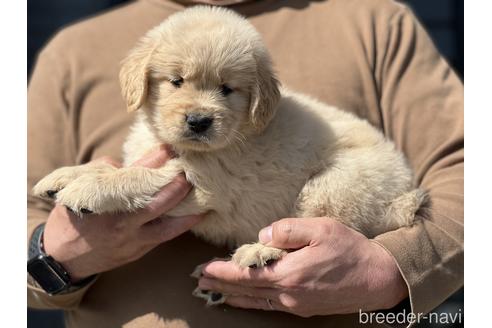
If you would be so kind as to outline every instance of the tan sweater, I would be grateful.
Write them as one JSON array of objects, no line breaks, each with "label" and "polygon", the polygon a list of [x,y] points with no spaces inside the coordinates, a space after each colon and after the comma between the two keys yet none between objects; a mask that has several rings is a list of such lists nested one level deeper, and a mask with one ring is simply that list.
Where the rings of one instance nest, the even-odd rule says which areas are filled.
[{"label": "tan sweater", "polygon": [[[249,18],[261,33],[273,57],[280,80],[291,89],[306,93],[365,118],[385,133],[407,156],[416,174],[417,182],[431,194],[432,209],[422,221],[410,228],[404,228],[378,236],[376,240],[394,256],[409,287],[411,304],[414,312],[429,312],[463,284],[463,85],[436,50],[428,36],[407,8],[390,0],[268,1],[249,2],[231,7]],[[171,14],[183,8],[181,4],[164,0],[141,0],[69,27],[57,34],[41,53],[30,82],[28,96],[28,190],[43,176],[60,166],[80,164],[105,154],[121,159],[121,147],[133,117],[126,113],[118,82],[119,62],[141,35]],[[187,276],[197,264],[226,255],[229,251],[211,246],[188,233],[158,247],[140,260],[103,274],[91,285],[72,294],[49,296],[34,286],[28,284],[28,305],[37,308],[61,308],[66,310],[68,327],[268,327],[326,327],[331,323],[335,327],[356,325],[358,315],[302,318],[283,313],[236,309],[229,307],[205,308],[202,301],[190,296],[196,282]],[[28,235],[47,218],[51,205],[28,195]]]}]

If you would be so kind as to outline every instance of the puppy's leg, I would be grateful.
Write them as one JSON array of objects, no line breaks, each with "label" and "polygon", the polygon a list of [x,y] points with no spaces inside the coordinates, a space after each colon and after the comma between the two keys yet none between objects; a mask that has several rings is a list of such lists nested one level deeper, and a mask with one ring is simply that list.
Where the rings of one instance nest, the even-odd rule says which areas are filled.
[{"label": "puppy's leg", "polygon": [[105,162],[101,161],[97,161],[86,164],[77,166],[63,167],[54,171],[42,179],[34,186],[32,191],[35,196],[47,199],[54,199],[57,193],[64,188],[70,183],[83,175],[91,173],[92,174],[100,174],[114,171],[116,168]]},{"label": "puppy's leg", "polygon": [[127,167],[109,172],[92,172],[82,175],[71,182],[63,189],[57,193],[56,202],[72,209],[76,214],[91,213],[101,214],[102,213],[111,213],[133,211],[143,208],[151,202],[155,193],[177,176],[180,172],[174,164],[169,161],[166,166],[160,169],[153,169],[142,167]]},{"label": "puppy's leg", "polygon": [[280,249],[266,246],[260,243],[255,243],[251,244],[247,244],[243,245],[236,250],[232,257],[232,261],[234,262],[242,268],[254,268],[266,266],[270,264],[274,261],[279,259],[287,253],[285,250]]}]

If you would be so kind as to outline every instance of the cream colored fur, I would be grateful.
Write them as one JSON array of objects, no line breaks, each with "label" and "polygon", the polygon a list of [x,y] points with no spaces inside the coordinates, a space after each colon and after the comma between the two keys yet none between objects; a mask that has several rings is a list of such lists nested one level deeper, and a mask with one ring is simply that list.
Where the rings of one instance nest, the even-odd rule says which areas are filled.
[{"label": "cream colored fur", "polygon": [[[173,15],[145,35],[123,63],[120,77],[123,93],[130,111],[139,110],[138,117],[124,146],[125,168],[115,169],[101,163],[60,169],[47,176],[34,187],[35,194],[45,197],[48,190],[57,191],[56,201],[80,213],[82,208],[96,213],[138,210],[148,204],[156,192],[182,171],[194,187],[185,200],[167,215],[180,215],[208,212],[206,220],[193,228],[195,234],[217,245],[237,246],[257,240],[258,231],[279,218],[292,217],[332,217],[370,237],[411,224],[415,213],[424,199],[424,193],[413,186],[412,174],[403,156],[389,140],[367,122],[352,115],[303,95],[279,87],[272,70],[269,55],[255,29],[243,18],[226,9],[203,7],[195,7]],[[278,259],[284,252],[254,244],[241,247],[232,259],[242,266],[264,266],[270,259]],[[127,166],[161,143],[171,144],[179,156],[158,169]],[[190,135],[185,120],[186,115],[196,112],[213,117],[213,124],[203,136]],[[228,96],[220,92],[224,84],[234,90]],[[178,87],[169,82],[183,77],[183,83]]]}]

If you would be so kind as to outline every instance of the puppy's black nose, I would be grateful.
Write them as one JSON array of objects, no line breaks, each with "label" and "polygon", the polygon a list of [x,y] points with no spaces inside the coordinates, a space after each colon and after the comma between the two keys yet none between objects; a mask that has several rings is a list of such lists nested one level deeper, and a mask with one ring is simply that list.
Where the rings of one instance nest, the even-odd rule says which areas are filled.
[{"label": "puppy's black nose", "polygon": [[196,133],[202,133],[206,131],[211,125],[213,121],[213,118],[208,117],[201,114],[188,114],[190,115],[186,115],[186,121],[190,130]]}]

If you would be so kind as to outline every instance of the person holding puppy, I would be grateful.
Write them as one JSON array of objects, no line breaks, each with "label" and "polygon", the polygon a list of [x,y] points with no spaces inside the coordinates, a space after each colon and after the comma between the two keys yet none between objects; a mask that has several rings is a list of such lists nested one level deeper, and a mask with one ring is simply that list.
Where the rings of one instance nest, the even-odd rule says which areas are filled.
[{"label": "person holding puppy", "polygon": [[[335,316],[331,315],[392,308],[408,297],[413,312],[428,312],[462,284],[462,174],[463,160],[462,129],[462,84],[438,54],[425,33],[405,7],[390,1],[332,1],[323,2],[263,1],[234,5],[230,7],[247,16],[262,34],[271,52],[281,81],[290,87],[357,114],[383,130],[406,154],[421,186],[428,189],[433,203],[431,211],[414,226],[387,233],[370,240],[333,220],[321,219],[301,220],[294,218],[281,219],[260,232],[260,241],[275,247],[295,250],[270,269],[240,270],[231,263],[217,260],[205,265],[198,283],[201,288],[234,295],[227,298],[228,308],[223,311],[208,309],[188,294],[197,283],[186,277],[195,266],[227,251],[214,248],[188,234],[172,239],[199,221],[200,216],[166,220],[152,220],[182,200],[190,187],[179,178],[163,188],[149,209],[123,217],[102,216],[80,221],[65,209],[54,208],[34,198],[29,199],[29,238],[41,236],[44,221],[43,250],[66,270],[70,279],[65,289],[49,295],[31,280],[28,289],[30,306],[66,309],[68,326],[100,326],[103,316],[108,327],[128,324],[139,327],[178,326],[237,326],[246,325],[293,326],[357,325],[357,316]],[[118,63],[143,33],[185,5],[177,2],[150,0],[138,2],[72,27],[60,33],[41,54],[29,88],[29,181],[30,187],[45,174],[60,166],[81,164],[104,155],[118,156],[132,118],[124,112],[118,84]],[[169,155],[163,148],[135,165],[160,166]],[[245,311],[236,308],[260,309],[274,312]]]}]

